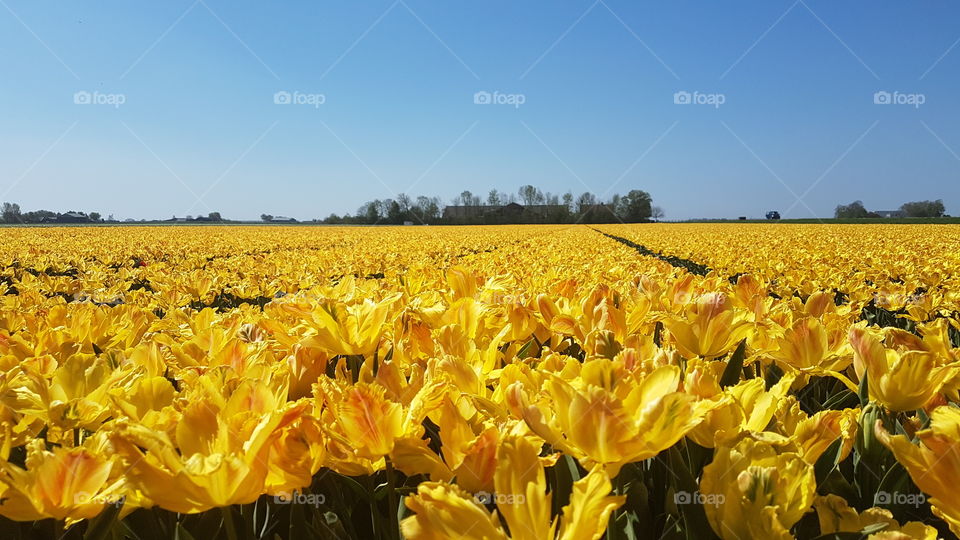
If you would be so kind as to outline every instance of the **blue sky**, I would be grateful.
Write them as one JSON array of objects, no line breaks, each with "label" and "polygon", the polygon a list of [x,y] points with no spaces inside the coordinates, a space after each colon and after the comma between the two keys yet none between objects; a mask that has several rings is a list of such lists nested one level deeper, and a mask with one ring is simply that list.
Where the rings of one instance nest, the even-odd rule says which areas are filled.
[{"label": "blue sky", "polygon": [[[669,218],[757,216],[776,208],[787,217],[830,216],[835,205],[861,198],[870,209],[892,209],[909,200],[942,198],[952,214],[960,213],[960,31],[957,2],[777,1],[754,2],[486,1],[263,2],[214,0],[59,2],[0,0],[0,197],[29,209],[100,211],[121,218],[162,218],[219,211],[229,218],[255,218],[263,212],[306,219],[354,211],[365,201],[401,193],[438,195],[448,201],[465,188],[484,195],[491,187],[510,192],[529,182],[545,191],[606,194],[639,188],[650,192]],[[475,104],[476,92],[488,92],[514,104]],[[675,104],[677,91],[703,103]],[[275,103],[276,92],[289,92],[293,104]],[[892,103],[875,104],[876,92],[889,92]]]}]

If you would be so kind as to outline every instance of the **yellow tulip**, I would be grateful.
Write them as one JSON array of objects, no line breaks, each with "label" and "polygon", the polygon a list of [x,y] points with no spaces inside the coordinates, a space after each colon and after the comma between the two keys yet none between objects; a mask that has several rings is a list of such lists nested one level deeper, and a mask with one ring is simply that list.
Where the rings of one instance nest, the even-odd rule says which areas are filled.
[{"label": "yellow tulip", "polygon": [[818,319],[811,317],[804,317],[796,321],[776,342],[776,350],[771,355],[774,359],[791,368],[812,374],[835,373],[844,369],[849,365],[851,358],[849,347],[842,333],[832,332]]},{"label": "yellow tulip", "polygon": [[837,533],[857,533],[870,526],[878,524],[887,525],[881,530],[866,537],[871,540],[906,540],[910,539],[923,540],[936,540],[938,536],[937,530],[933,527],[919,522],[908,522],[901,526],[894,518],[889,510],[877,507],[869,508],[858,514],[856,509],[850,507],[843,498],[832,494],[824,496],[817,496],[813,503],[817,513],[820,525],[820,531],[822,535]]},{"label": "yellow tulip", "polygon": [[879,338],[863,326],[853,326],[849,332],[849,338],[854,351],[854,366],[858,377],[867,376],[870,397],[893,411],[909,411],[921,408],[937,394],[946,378],[953,370],[947,367],[938,367],[934,354],[926,351],[910,351],[900,352],[885,348]]},{"label": "yellow tulip", "polygon": [[284,402],[263,385],[250,382],[241,383],[226,399],[203,386],[213,383],[210,378],[198,379],[202,391],[197,391],[182,412],[172,437],[144,426],[120,420],[110,438],[128,468],[127,475],[148,498],[165,509],[183,513],[197,513],[216,507],[254,502],[265,490],[265,484],[270,467],[270,453],[283,428],[297,421],[306,407],[306,403]]},{"label": "yellow tulip", "polygon": [[439,482],[422,482],[417,487],[417,494],[405,498],[405,505],[416,514],[401,521],[401,528],[404,538],[411,540],[444,540],[453,538],[486,540],[507,539],[508,537],[501,527],[495,514],[491,514],[469,493],[455,485]]},{"label": "yellow tulip", "polygon": [[55,447],[51,450],[45,450],[43,440],[36,439],[27,444],[26,471],[4,460],[0,464],[3,475],[0,482],[4,489],[0,506],[0,515],[16,521],[32,521],[50,518],[65,520],[69,523],[96,516],[109,504],[123,504],[123,479],[110,479],[114,461],[82,447],[73,448]]},{"label": "yellow tulip", "polygon": [[759,432],[765,430],[773,417],[781,400],[786,396],[795,378],[795,374],[785,374],[769,391],[765,390],[765,380],[756,378],[743,381],[700,403],[705,405],[710,404],[702,422],[689,432],[689,436],[698,444],[709,448],[727,444],[736,439],[742,432]]},{"label": "yellow tulip", "polygon": [[731,351],[740,340],[746,337],[749,327],[740,312],[733,307],[727,296],[721,293],[709,293],[700,296],[696,301],[688,305],[681,316],[674,316],[664,321],[664,325],[673,337],[677,349],[687,358],[701,357],[709,359],[717,358]]},{"label": "yellow tulip", "polygon": [[716,534],[725,540],[740,540],[748,538],[767,538],[792,539],[789,529],[810,509],[816,490],[813,466],[796,453],[790,452],[778,453],[776,447],[768,443],[747,437],[733,447],[721,447],[716,450],[713,461],[704,468],[700,488],[708,521]]},{"label": "yellow tulip", "polygon": [[457,486],[438,482],[420,483],[417,494],[406,499],[406,505],[416,514],[402,521],[401,527],[405,537],[411,540],[441,538],[508,539],[494,512],[490,514],[482,504],[495,503],[510,531],[510,538],[521,540],[597,540],[604,534],[611,513],[624,503],[626,497],[610,495],[611,485],[605,474],[598,468],[574,483],[569,504],[562,509],[558,528],[558,519],[551,516],[552,494],[548,493],[543,458],[539,457],[541,445],[524,436],[511,434],[501,444],[495,478],[495,492],[472,495]]},{"label": "yellow tulip", "polygon": [[[556,448],[572,455],[589,467],[598,464],[604,466],[611,478],[616,476],[622,466],[628,463],[650,458],[674,444],[702,421],[704,413],[715,405],[711,402],[696,403],[692,396],[678,391],[680,372],[675,366],[662,366],[646,376],[639,375],[616,382],[610,375],[590,382],[585,378],[576,379],[573,384],[555,375],[547,374],[542,399],[529,404],[521,383],[514,383],[508,390],[507,401],[513,411],[526,421],[531,430]],[[608,370],[592,370],[591,365],[601,367],[612,364],[607,360],[599,359],[585,364],[584,372]]]},{"label": "yellow tulip", "polygon": [[960,482],[960,452],[957,447],[957,441],[960,441],[960,409],[949,406],[940,406],[931,413],[930,427],[916,433],[920,445],[914,445],[905,435],[892,435],[884,429],[879,419],[874,427],[878,439],[893,452],[897,460],[908,472],[914,483],[923,492],[931,495],[930,501],[934,514],[946,521],[954,534],[960,535],[960,498],[956,489]]},{"label": "yellow tulip", "polygon": [[304,339],[301,344],[306,347],[317,347],[338,355],[369,355],[375,351],[380,341],[387,320],[394,312],[394,307],[401,296],[399,292],[384,298],[378,302],[367,299],[359,303],[349,304],[338,302],[327,302],[314,309],[307,305],[284,304],[283,308],[304,318],[315,334]]},{"label": "yellow tulip", "polygon": [[853,449],[859,425],[858,420],[861,412],[859,408],[838,410],[824,410],[808,416],[800,407],[799,402],[792,396],[788,396],[782,402],[776,414],[776,431],[790,439],[791,449],[797,452],[810,464],[814,464],[834,441],[841,439],[840,460],[845,459]]}]

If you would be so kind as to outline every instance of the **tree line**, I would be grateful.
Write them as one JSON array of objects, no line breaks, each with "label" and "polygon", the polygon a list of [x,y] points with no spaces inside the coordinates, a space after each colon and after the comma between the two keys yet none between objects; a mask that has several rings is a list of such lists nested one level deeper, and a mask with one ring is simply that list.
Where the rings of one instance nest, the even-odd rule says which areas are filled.
[{"label": "tree line", "polygon": [[[900,215],[895,217],[926,218],[936,218],[945,217],[945,208],[942,198],[934,201],[929,200],[908,202],[901,205],[899,209]],[[879,213],[867,210],[862,201],[858,200],[846,205],[838,205],[835,210],[835,218],[878,218],[883,217]]]},{"label": "tree line", "polygon": [[545,192],[532,185],[523,185],[516,193],[502,192],[496,189],[490,190],[484,198],[467,189],[454,197],[450,205],[452,211],[445,212],[446,206],[440,197],[420,195],[415,197],[400,193],[396,198],[378,199],[366,202],[354,214],[333,214],[320,221],[330,224],[495,224],[518,223],[590,223],[641,222],[664,217],[663,210],[653,205],[650,194],[641,190],[632,190],[625,195],[615,194],[604,201],[588,191],[576,196],[571,192],[560,194]]},{"label": "tree line", "polygon": [[[63,223],[119,223],[112,214],[105,217],[97,211],[85,212],[70,210],[66,212],[56,212],[44,209],[23,212],[18,203],[4,202],[0,206],[0,222],[7,224]],[[188,216],[181,221],[216,222],[226,221],[219,212],[211,212],[205,216],[201,215],[195,216]],[[175,216],[167,221],[180,221]],[[128,223],[134,220],[128,219]]]}]

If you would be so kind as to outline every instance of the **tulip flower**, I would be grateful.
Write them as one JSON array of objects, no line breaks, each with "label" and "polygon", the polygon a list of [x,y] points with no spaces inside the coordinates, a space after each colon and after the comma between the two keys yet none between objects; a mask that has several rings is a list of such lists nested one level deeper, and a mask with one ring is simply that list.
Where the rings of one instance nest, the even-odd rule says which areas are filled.
[{"label": "tulip flower", "polygon": [[710,405],[702,422],[689,432],[689,437],[702,446],[712,447],[729,443],[745,432],[759,432],[765,430],[773,417],[781,400],[786,396],[795,378],[795,374],[787,374],[769,390],[765,390],[765,380],[756,378],[743,381],[700,403]]},{"label": "tulip flower", "polygon": [[867,376],[870,397],[893,411],[909,411],[921,408],[937,394],[947,376],[954,370],[949,367],[938,367],[934,354],[926,351],[910,351],[900,352],[884,347],[880,339],[863,326],[853,326],[849,332],[849,338],[854,351],[854,366],[858,377]]},{"label": "tulip flower", "polygon": [[960,409],[949,406],[939,406],[931,414],[930,427],[915,433],[920,445],[915,445],[905,435],[892,435],[885,430],[880,420],[875,423],[875,433],[880,442],[891,450],[900,464],[906,469],[914,483],[922,491],[931,496],[929,501],[935,515],[946,521],[954,534],[960,535],[960,498],[956,489],[960,482],[960,452],[957,447],[960,436]]},{"label": "tulip flower", "polygon": [[882,529],[868,536],[867,539],[880,540],[886,539],[895,540],[899,539],[936,540],[939,532],[933,527],[919,522],[908,522],[901,526],[894,518],[889,510],[877,507],[869,508],[858,514],[856,509],[850,507],[843,498],[832,494],[824,496],[817,496],[813,503],[819,519],[821,536],[837,533],[858,533],[870,526],[872,531],[876,525],[885,524]]},{"label": "tulip flower", "polygon": [[813,466],[796,453],[790,452],[779,453],[772,444],[747,437],[732,447],[721,447],[716,450],[713,461],[704,468],[700,488],[708,521],[716,534],[725,540],[740,540],[750,538],[763,538],[792,539],[789,529],[809,511],[815,495],[816,487]]},{"label": "tulip flower", "polygon": [[[674,444],[702,421],[705,413],[716,404],[709,402],[696,403],[692,396],[678,391],[680,372],[675,366],[662,366],[646,376],[637,375],[638,379],[627,378],[619,382],[605,376],[607,388],[600,379],[589,383],[583,378],[570,382],[550,373],[546,376],[543,399],[530,403],[520,383],[514,383],[508,390],[507,401],[512,410],[526,421],[531,430],[554,447],[572,455],[589,467],[598,464],[604,466],[611,478],[616,476],[622,466],[628,463],[650,458]],[[584,365],[584,371],[594,371],[591,366],[603,367],[611,361],[599,359]]]},{"label": "tulip flower", "polygon": [[687,358],[701,357],[709,359],[717,358],[731,351],[742,338],[746,337],[749,327],[747,322],[723,293],[709,293],[701,296],[694,302],[688,305],[681,316],[674,316],[664,321],[664,325],[673,337],[677,349]]},{"label": "tulip flower", "polygon": [[0,462],[0,484],[4,487],[0,515],[16,521],[33,521],[48,518],[64,520],[69,524],[79,520],[95,517],[109,504],[123,504],[123,479],[110,478],[115,464],[112,459],[82,447],[73,448],[57,447],[47,451],[42,440],[36,439],[27,444],[26,471],[4,460]]},{"label": "tulip flower", "polygon": [[330,302],[322,305],[315,309],[308,309],[302,306],[285,303],[284,308],[305,318],[305,322],[314,330],[315,334],[304,339],[302,343],[304,347],[319,347],[334,354],[345,355],[368,355],[374,352],[381,338],[385,323],[392,314],[395,306],[400,297],[400,293],[394,293],[377,302],[369,299],[353,304],[336,303]]},{"label": "tulip flower", "polygon": [[303,413],[307,403],[284,403],[261,383],[243,382],[226,397],[216,395],[215,391],[203,386],[213,381],[206,377],[183,411],[172,436],[128,421],[119,421],[110,439],[128,468],[127,474],[139,490],[161,507],[181,513],[198,513],[211,508],[252,502],[265,492],[265,484],[270,468],[270,454],[274,441],[281,436],[283,428],[295,422]]},{"label": "tulip flower", "polygon": [[401,526],[405,538],[412,540],[439,538],[492,539],[508,539],[494,512],[490,514],[482,504],[494,502],[510,530],[510,538],[521,540],[597,540],[604,534],[611,513],[624,503],[626,497],[610,495],[611,485],[603,471],[595,470],[574,483],[569,504],[562,509],[559,523],[551,515],[552,494],[548,493],[543,460],[539,457],[540,445],[523,436],[511,435],[503,442],[499,450],[494,493],[483,493],[473,496],[457,486],[439,482],[424,482],[418,486],[417,494],[406,498],[406,505],[416,514],[402,521]]}]

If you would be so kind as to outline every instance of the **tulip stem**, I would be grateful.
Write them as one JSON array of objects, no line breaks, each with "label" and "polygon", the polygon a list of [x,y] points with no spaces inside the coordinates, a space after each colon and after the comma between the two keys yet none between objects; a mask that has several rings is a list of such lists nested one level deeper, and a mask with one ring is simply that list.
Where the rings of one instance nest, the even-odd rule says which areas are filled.
[{"label": "tulip stem", "polygon": [[227,534],[228,540],[237,540],[238,537],[234,520],[233,511],[231,506],[220,507]]},{"label": "tulip stem", "polygon": [[[609,540],[619,540],[623,537],[622,530],[619,529],[617,525],[617,510],[614,510],[610,515],[606,539]],[[622,495],[624,491],[624,475],[622,469],[614,479],[614,495]]]},{"label": "tulip stem", "polygon": [[390,458],[386,457],[385,461],[386,465],[386,473],[388,485],[388,512],[390,536],[393,539],[400,540],[396,491],[395,486],[395,472]]}]

